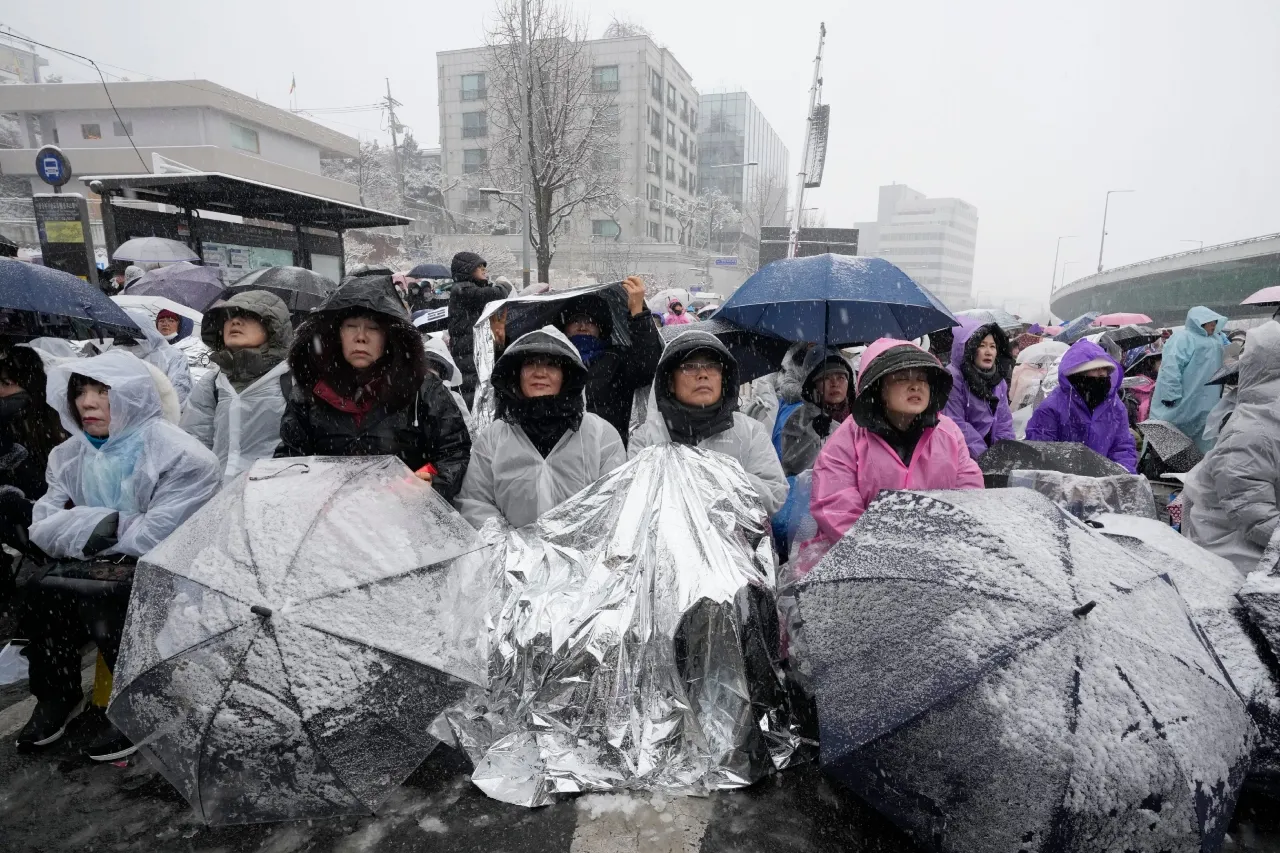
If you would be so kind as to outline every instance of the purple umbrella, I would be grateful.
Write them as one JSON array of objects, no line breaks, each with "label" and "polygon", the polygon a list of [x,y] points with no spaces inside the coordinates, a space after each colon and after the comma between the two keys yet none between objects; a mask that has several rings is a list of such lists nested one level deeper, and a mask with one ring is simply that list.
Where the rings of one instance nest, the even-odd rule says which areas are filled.
[{"label": "purple umbrella", "polygon": [[125,295],[163,297],[202,312],[222,291],[223,285],[215,269],[186,262],[180,262],[149,271],[124,290]]}]

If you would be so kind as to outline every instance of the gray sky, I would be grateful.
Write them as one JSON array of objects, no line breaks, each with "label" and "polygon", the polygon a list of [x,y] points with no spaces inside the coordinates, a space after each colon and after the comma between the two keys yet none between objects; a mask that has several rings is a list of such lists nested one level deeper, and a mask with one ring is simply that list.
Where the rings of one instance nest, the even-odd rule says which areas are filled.
[{"label": "gray sky", "polygon": [[[832,105],[831,142],[823,188],[811,191],[805,203],[822,206],[832,227],[874,217],[877,186],[897,181],[934,196],[958,196],[978,206],[980,218],[974,291],[1031,303],[1046,300],[1057,235],[1081,235],[1062,246],[1073,279],[1096,267],[1104,192],[1114,188],[1139,191],[1113,198],[1106,258],[1109,267],[1195,247],[1183,238],[1218,243],[1280,231],[1280,3],[1275,0],[1080,0],[1052,3],[1035,0],[906,0],[890,3],[649,0],[643,4],[581,0],[575,4],[597,37],[615,13],[645,26],[686,66],[700,90],[745,88],[781,135],[797,164],[819,20],[829,28],[824,100]],[[291,74],[297,73],[299,107],[330,107],[371,103],[384,94],[388,76],[407,122],[424,145],[437,144],[435,51],[480,44],[488,3],[300,2],[225,0],[217,4],[178,4],[153,0],[66,0],[52,16],[35,0],[19,0],[0,14],[0,23],[34,38],[156,78],[204,77],[286,108]],[[378,113],[327,116],[324,123],[355,136],[383,135]],[[90,80],[90,69],[49,57],[68,80]]]}]

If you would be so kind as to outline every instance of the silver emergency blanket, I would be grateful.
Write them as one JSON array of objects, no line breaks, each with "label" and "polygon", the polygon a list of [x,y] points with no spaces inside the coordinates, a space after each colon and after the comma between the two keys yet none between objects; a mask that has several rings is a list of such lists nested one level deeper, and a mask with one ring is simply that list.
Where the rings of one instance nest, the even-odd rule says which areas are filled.
[{"label": "silver emergency blanket", "polygon": [[529,807],[551,803],[556,794],[630,789],[692,794],[746,786],[788,765],[800,740],[792,733],[775,600],[775,569],[767,518],[739,463],[721,454],[673,444],[653,446],[524,528],[509,532],[496,548],[503,575],[493,603],[488,693],[477,690],[448,713],[453,734],[475,763],[473,782],[492,798]]},{"label": "silver emergency blanket", "polygon": [[1027,487],[1051,499],[1062,508],[1083,521],[1101,514],[1112,513],[1138,516],[1153,519],[1157,518],[1155,499],[1150,484],[1144,477],[1125,474],[1097,477],[1084,476],[1048,470],[1015,470],[1008,473],[1008,487]]}]

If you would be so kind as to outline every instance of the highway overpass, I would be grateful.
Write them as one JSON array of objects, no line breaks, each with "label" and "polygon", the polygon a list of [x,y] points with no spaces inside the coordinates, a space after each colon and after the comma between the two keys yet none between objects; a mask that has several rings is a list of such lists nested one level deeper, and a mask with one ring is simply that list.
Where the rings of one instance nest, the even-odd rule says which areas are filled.
[{"label": "highway overpass", "polygon": [[1072,281],[1056,289],[1051,297],[1051,310],[1058,318],[1069,319],[1090,311],[1102,312],[1135,311],[1150,315],[1157,324],[1164,326],[1180,325],[1189,307],[1204,305],[1232,319],[1256,316],[1269,316],[1274,309],[1245,307],[1238,303],[1261,288],[1280,284],[1280,233],[1166,256],[1111,269]]}]

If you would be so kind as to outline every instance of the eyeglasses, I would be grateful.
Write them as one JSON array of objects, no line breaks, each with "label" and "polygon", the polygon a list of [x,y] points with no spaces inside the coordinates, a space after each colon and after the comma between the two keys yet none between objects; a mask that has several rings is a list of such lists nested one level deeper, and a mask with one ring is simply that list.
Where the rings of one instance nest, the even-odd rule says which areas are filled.
[{"label": "eyeglasses", "polygon": [[886,377],[885,384],[890,385],[895,385],[915,383],[927,383],[929,379],[928,371],[921,369],[909,369],[896,372]]},{"label": "eyeglasses", "polygon": [[695,362],[691,361],[680,364],[678,369],[684,376],[696,376],[703,373],[714,375],[722,375],[724,367],[721,363],[713,361],[704,361]]},{"label": "eyeglasses", "polygon": [[560,362],[555,358],[534,356],[525,359],[522,366],[527,369],[533,370],[554,368],[560,366]]}]

